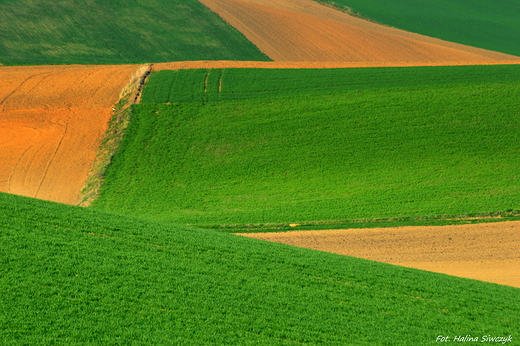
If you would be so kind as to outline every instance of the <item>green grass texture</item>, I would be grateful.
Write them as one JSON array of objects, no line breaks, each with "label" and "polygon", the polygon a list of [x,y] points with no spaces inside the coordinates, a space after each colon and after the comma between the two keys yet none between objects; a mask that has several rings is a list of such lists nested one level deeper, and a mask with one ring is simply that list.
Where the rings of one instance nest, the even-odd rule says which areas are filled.
[{"label": "green grass texture", "polygon": [[224,233],[112,214],[12,195],[0,194],[0,344],[5,345],[317,345],[434,345],[439,335],[479,335],[508,336],[519,330],[520,289],[428,272],[242,237]]},{"label": "green grass texture", "polygon": [[420,67],[313,70],[272,70],[250,69],[165,71],[153,74],[144,90],[143,103],[134,107],[130,127],[106,174],[101,196],[92,206],[98,209],[201,226],[320,222],[347,220],[422,217],[519,210],[520,190],[518,156],[520,149],[520,123],[517,104],[520,93],[520,65],[494,66]]},{"label": "green grass texture", "polygon": [[467,45],[501,52],[513,55],[520,56],[520,41],[517,36],[520,31],[520,3],[516,0],[505,0],[497,2],[492,0],[418,0],[414,1],[404,0],[320,0],[319,2],[331,3],[340,7],[346,7],[355,12],[380,23],[392,26],[400,29]]},{"label": "green grass texture", "polygon": [[7,65],[70,64],[113,64],[162,62],[192,60],[270,60],[241,34],[196,0],[148,0],[136,1],[114,0],[18,0],[0,0],[0,64]]}]

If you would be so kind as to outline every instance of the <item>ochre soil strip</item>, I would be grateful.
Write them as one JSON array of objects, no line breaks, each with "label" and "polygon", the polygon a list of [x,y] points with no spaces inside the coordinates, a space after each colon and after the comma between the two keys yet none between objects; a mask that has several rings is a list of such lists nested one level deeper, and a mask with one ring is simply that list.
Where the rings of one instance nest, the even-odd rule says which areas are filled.
[{"label": "ochre soil strip", "polygon": [[442,61],[425,63],[423,62],[281,62],[235,61],[189,61],[162,63],[157,63],[153,64],[153,71],[169,70],[190,69],[217,68],[253,68],[276,69],[301,69],[324,68],[352,68],[375,67],[395,67],[418,66],[440,66],[475,65],[489,65],[512,64],[520,64],[520,60],[504,60],[502,61],[490,60],[488,61],[461,61],[457,62],[449,61]]},{"label": "ochre soil strip", "polygon": [[419,269],[516,287],[520,287],[520,221],[507,221],[490,223],[447,226],[433,226],[338,230],[320,231],[295,231],[275,233],[244,233],[238,235],[313,249]]},{"label": "ochre soil strip", "polygon": [[357,18],[309,0],[198,0],[241,32],[266,55],[275,61],[340,62],[347,62],[407,64],[411,63],[434,64],[440,62],[476,64],[493,61],[520,60],[518,57],[449,42],[380,25]]},{"label": "ochre soil strip", "polygon": [[0,67],[0,148],[0,191],[15,194],[70,204],[76,204],[80,192],[93,161],[112,114],[112,107],[118,100],[123,87],[128,84],[138,65],[96,66],[71,65],[69,66],[32,66]]}]

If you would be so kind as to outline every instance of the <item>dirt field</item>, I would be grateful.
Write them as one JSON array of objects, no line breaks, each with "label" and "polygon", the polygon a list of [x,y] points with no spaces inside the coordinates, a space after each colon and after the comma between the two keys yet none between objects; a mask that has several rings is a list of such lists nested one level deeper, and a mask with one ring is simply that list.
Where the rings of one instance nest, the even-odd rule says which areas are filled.
[{"label": "dirt field", "polygon": [[75,205],[79,194],[96,154],[102,136],[112,113],[112,107],[117,101],[124,86],[128,84],[138,66],[132,65],[123,66],[58,66],[0,67],[0,148],[0,191]]},{"label": "dirt field", "polygon": [[518,57],[448,42],[372,23],[319,4],[311,0],[198,0],[241,32],[263,52],[275,61],[339,62],[390,63],[399,66],[412,63],[431,64],[459,64],[464,61],[468,64],[477,64],[490,61],[511,60],[520,60]]},{"label": "dirt field", "polygon": [[261,68],[282,69],[297,68],[301,69],[308,68],[350,68],[373,67],[391,67],[414,66],[445,66],[468,65],[484,65],[507,64],[520,64],[520,60],[502,60],[504,61],[489,60],[470,63],[462,61],[456,62],[432,62],[428,63],[418,62],[329,62],[268,62],[242,61],[190,61],[163,63],[157,63],[153,64],[153,71],[187,69],[212,68]]},{"label": "dirt field", "polygon": [[298,231],[275,233],[248,233],[239,235],[292,245],[398,265],[511,286],[520,287],[520,221],[503,222],[450,226],[382,228],[374,229],[359,229],[320,231]]}]

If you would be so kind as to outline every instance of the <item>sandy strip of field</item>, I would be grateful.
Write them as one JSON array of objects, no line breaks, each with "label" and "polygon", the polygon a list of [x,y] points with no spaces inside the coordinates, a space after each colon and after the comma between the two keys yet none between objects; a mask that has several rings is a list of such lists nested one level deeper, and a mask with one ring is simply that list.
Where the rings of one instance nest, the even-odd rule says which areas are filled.
[{"label": "sandy strip of field", "polygon": [[327,62],[280,62],[276,61],[270,62],[246,61],[188,61],[161,63],[157,63],[153,64],[153,71],[169,70],[190,69],[217,68],[252,68],[275,69],[295,69],[340,68],[386,67],[426,66],[450,66],[473,65],[490,65],[513,64],[520,64],[520,60],[504,60],[502,61],[491,60],[487,61],[461,61],[457,62],[449,61],[440,61],[427,63],[419,62]]},{"label": "sandy strip of field", "polygon": [[134,65],[104,66],[72,66],[34,66],[0,67],[0,148],[0,191],[15,194],[70,204],[76,204],[80,192],[94,159],[112,113],[112,107],[118,100],[122,90],[130,81],[138,67]]},{"label": "sandy strip of field", "polygon": [[433,64],[440,62],[451,64],[477,64],[492,61],[520,60],[518,57],[453,43],[380,25],[357,18],[309,0],[198,0],[203,4],[216,13],[242,33],[265,54],[275,61],[344,62],[350,62],[408,64],[412,63]]},{"label": "sandy strip of field", "polygon": [[244,233],[239,235],[345,255],[435,272],[511,286],[520,288],[520,221],[507,221],[490,223],[448,226],[433,226],[338,230],[322,231],[296,231],[276,233]]}]

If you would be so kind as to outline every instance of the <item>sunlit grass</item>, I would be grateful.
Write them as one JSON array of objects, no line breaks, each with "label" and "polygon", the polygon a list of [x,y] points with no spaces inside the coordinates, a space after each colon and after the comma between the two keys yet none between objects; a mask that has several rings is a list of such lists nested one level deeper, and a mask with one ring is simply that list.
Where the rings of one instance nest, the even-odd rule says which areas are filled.
[{"label": "sunlit grass", "polygon": [[[479,67],[325,70],[280,70],[180,71],[172,75],[183,80],[182,84],[171,83],[169,73],[153,75],[143,95],[143,104],[135,107],[127,136],[107,175],[100,199],[94,204],[96,208],[203,226],[238,224],[324,222],[332,220],[403,218],[483,213],[517,209],[520,191],[517,158],[520,145],[518,113],[516,107],[520,86],[517,78],[520,68],[516,66]],[[221,91],[204,85],[208,73],[223,77]]]},{"label": "sunlit grass", "polygon": [[335,345],[433,345],[438,335],[512,335],[518,329],[519,289],[400,267],[195,228],[113,214],[10,195],[0,194],[0,340],[3,345],[282,345],[314,344]]},{"label": "sunlit grass", "polygon": [[16,2],[10,1],[0,1],[0,63],[4,65],[69,64],[104,64],[147,63],[192,60],[269,60],[251,43],[241,34],[196,0],[148,0],[144,1],[100,0],[72,1],[67,0],[43,1],[21,0]]}]

